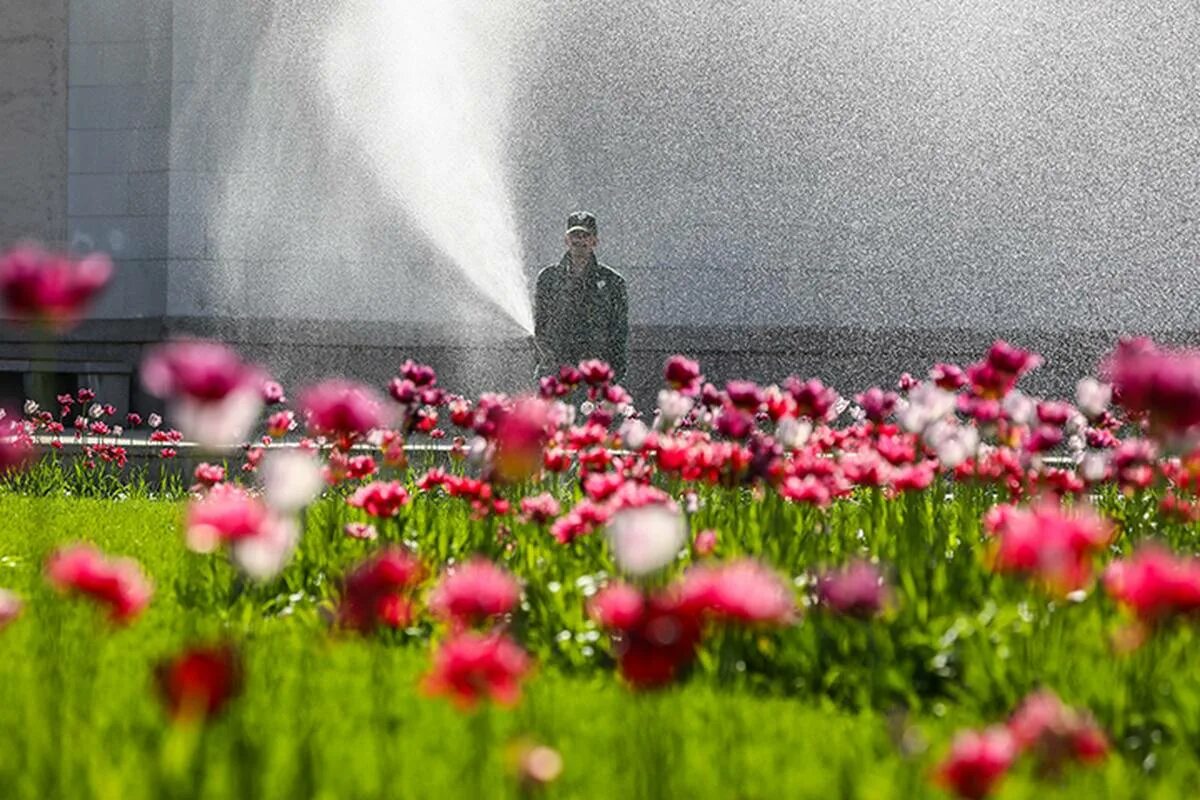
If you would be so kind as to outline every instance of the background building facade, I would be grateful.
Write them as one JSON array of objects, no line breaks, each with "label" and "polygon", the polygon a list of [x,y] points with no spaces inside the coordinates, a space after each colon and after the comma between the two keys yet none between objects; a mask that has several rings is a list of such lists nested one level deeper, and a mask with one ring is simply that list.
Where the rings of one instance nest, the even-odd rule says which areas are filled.
[{"label": "background building facade", "polygon": [[[48,0],[0,4],[0,242],[26,237],[114,255],[118,278],[91,320],[51,350],[6,327],[0,365],[0,390],[13,397],[85,380],[116,401],[140,404],[133,375],[143,345],[180,332],[222,336],[294,383],[335,372],[381,381],[407,356],[433,361],[454,389],[521,388],[533,367],[526,333],[497,306],[529,292],[537,267],[559,258],[564,215],[578,207],[598,213],[603,259],[627,275],[631,310],[630,383],[645,400],[670,352],[697,355],[712,378],[818,375],[849,392],[944,359],[973,359],[998,335],[1040,350],[1049,361],[1030,386],[1061,391],[1090,369],[1118,334],[1145,333],[1187,342],[1199,331],[1197,248],[1200,213],[1200,12],[1192,1],[1029,4],[753,0],[716,8],[675,0],[640,5],[617,2],[445,3],[446,12],[400,20],[369,0]],[[502,250],[521,261],[506,279],[470,280]],[[455,128],[443,140],[429,135],[441,123]]]}]

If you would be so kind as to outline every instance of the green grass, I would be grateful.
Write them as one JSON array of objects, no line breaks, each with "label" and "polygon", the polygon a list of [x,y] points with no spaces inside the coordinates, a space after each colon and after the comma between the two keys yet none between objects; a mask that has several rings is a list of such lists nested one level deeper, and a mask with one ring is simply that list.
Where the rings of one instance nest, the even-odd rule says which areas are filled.
[{"label": "green grass", "polygon": [[[138,497],[116,500],[0,494],[0,585],[23,595],[27,612],[0,635],[0,798],[253,798],[520,797],[521,789],[505,768],[505,750],[518,737],[547,743],[562,752],[566,769],[545,797],[939,797],[926,776],[957,728],[1002,721],[1026,692],[1043,685],[1094,713],[1113,741],[1115,755],[1100,769],[1072,769],[1058,781],[1038,781],[1023,767],[1005,782],[999,797],[1178,797],[1191,795],[1200,773],[1200,686],[1195,679],[1197,637],[1186,625],[1164,630],[1133,656],[1116,657],[1107,643],[1124,618],[1102,592],[1094,590],[1081,603],[1050,603],[1024,582],[992,576],[982,565],[977,520],[992,498],[970,488],[948,502],[941,487],[890,502],[868,492],[825,513],[734,490],[706,490],[691,526],[720,531],[720,557],[759,553],[790,575],[870,551],[892,566],[896,608],[878,622],[838,619],[813,610],[791,629],[711,638],[692,674],[668,692],[634,695],[616,680],[606,645],[584,616],[585,594],[613,568],[600,535],[562,548],[536,526],[510,522],[515,548],[506,549],[493,521],[472,521],[459,501],[419,496],[400,525],[384,527],[384,537],[411,541],[433,566],[479,550],[495,558],[524,580],[526,604],[514,632],[540,663],[518,707],[465,714],[443,700],[423,696],[417,688],[438,630],[425,620],[410,630],[367,638],[330,632],[327,620],[339,574],[376,546],[342,538],[339,524],[353,512],[333,497],[310,509],[302,547],[281,578],[262,586],[243,586],[220,556],[191,555],[182,545],[183,503]],[[186,642],[233,637],[246,660],[244,694],[202,732],[170,726],[154,692],[153,664]],[[140,561],[157,586],[149,611],[126,628],[112,628],[86,600],[61,598],[44,585],[40,567],[54,544],[81,539]],[[1137,537],[1154,533],[1181,550],[1194,550],[1194,530],[1146,519],[1152,498],[1126,502],[1113,495],[1103,505],[1126,526],[1116,548],[1126,550]]]}]

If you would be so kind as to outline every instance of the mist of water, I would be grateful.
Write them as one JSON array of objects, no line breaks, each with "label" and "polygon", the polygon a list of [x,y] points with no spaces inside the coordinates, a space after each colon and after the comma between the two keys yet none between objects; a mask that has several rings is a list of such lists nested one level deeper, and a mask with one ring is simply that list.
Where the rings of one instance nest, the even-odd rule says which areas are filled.
[{"label": "mist of water", "polygon": [[533,319],[522,269],[523,261],[512,200],[503,169],[501,138],[508,127],[506,102],[505,37],[496,34],[507,27],[505,4],[481,4],[473,0],[440,0],[436,3],[351,2],[343,4],[324,44],[322,76],[335,127],[362,150],[386,196],[395,201],[438,248],[447,255],[469,281],[527,332],[533,332]]}]

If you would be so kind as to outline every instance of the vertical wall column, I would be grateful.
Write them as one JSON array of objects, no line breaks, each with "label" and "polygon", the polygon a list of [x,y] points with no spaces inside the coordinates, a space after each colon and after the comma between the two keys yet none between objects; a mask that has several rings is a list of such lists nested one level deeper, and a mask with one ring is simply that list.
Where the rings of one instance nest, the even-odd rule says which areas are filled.
[{"label": "vertical wall column", "polygon": [[0,4],[0,249],[23,237],[60,243],[66,235],[67,111],[67,0],[40,0]]},{"label": "vertical wall column", "polygon": [[117,278],[93,317],[116,320],[161,317],[164,304],[168,250],[168,160],[170,139],[172,11],[171,0],[69,0],[68,161],[67,219],[70,244],[77,249],[107,251],[118,265]]}]

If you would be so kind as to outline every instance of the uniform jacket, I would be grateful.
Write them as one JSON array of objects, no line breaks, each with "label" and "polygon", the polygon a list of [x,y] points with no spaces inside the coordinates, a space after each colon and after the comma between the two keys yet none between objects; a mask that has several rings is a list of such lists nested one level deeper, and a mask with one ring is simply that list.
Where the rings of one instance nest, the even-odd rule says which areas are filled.
[{"label": "uniform jacket", "polygon": [[628,316],[625,279],[617,272],[593,258],[583,271],[573,269],[567,253],[559,263],[542,269],[537,278],[535,298],[535,336],[539,349],[539,375],[550,374],[563,364],[575,364],[584,359],[601,358],[613,367],[618,383],[624,378],[627,360]]}]

